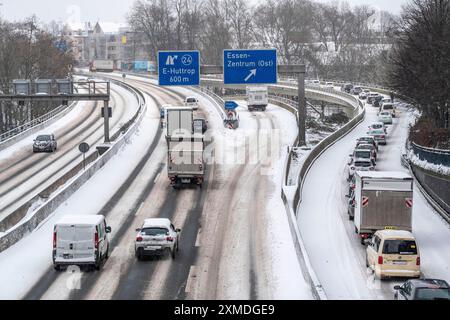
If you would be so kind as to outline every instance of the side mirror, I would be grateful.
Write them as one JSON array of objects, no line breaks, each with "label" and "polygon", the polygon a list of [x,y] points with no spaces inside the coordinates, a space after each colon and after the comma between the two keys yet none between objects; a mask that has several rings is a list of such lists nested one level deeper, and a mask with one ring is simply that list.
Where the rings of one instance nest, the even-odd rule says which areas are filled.
[{"label": "side mirror", "polygon": [[398,285],[397,285],[392,288],[395,290],[402,290],[402,287]]},{"label": "side mirror", "polygon": [[139,228],[135,229],[136,232],[140,232],[141,230],[141,228]]},{"label": "side mirror", "polygon": [[350,198],[350,196],[349,195],[345,195],[346,198]]},{"label": "side mirror", "polygon": [[180,233],[181,231],[180,227],[179,229],[178,227],[176,230],[177,233]]},{"label": "side mirror", "polygon": [[110,226],[107,226],[106,229],[106,233],[111,233],[112,230]]}]

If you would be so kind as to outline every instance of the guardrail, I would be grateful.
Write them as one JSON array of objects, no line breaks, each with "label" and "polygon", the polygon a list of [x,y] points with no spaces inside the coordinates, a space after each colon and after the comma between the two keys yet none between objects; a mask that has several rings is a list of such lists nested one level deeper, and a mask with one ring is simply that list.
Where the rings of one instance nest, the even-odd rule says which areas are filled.
[{"label": "guardrail", "polygon": [[424,160],[432,164],[445,166],[450,167],[450,150],[446,150],[423,147],[413,142],[412,141],[411,146],[414,152],[419,158],[420,160]]},{"label": "guardrail", "polygon": [[[118,138],[104,154],[96,158],[85,170],[76,176],[60,190],[51,196],[46,202],[33,212],[33,214],[27,217],[6,232],[0,239],[0,253],[19,241],[27,234],[31,232],[42,222],[46,219],[63,203],[73,194],[99,170],[115,155],[126,142],[127,138],[135,132],[138,124],[142,121],[146,108],[145,99],[143,94],[127,84],[120,83],[120,85],[132,91],[138,99],[139,107],[134,117],[134,126],[129,125],[127,131],[124,133],[119,130],[122,134],[118,136]],[[111,80],[111,82],[119,83],[121,81]],[[93,152],[97,153],[98,151]]]}]

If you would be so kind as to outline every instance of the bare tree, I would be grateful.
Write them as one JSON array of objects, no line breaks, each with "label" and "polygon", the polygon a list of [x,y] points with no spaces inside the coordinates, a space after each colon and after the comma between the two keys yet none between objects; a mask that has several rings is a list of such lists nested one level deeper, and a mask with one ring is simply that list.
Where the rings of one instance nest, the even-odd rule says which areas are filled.
[{"label": "bare tree", "polygon": [[249,48],[253,40],[252,38],[253,18],[253,13],[251,9],[247,4],[247,1],[243,0],[225,0],[227,11],[227,18],[230,24],[232,29],[233,39],[233,46],[239,48]]},{"label": "bare tree", "polygon": [[390,85],[401,93],[414,99],[425,116],[433,120],[435,126],[441,128],[445,126],[445,114],[450,103],[450,0],[411,0],[410,4],[405,9],[403,13],[393,52],[390,57],[391,69],[389,73]]}]

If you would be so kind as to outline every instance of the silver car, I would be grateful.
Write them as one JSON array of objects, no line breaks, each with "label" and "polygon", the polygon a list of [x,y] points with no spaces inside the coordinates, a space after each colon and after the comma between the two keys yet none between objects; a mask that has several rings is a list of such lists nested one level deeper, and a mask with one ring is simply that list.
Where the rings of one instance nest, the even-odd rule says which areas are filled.
[{"label": "silver car", "polygon": [[144,220],[143,226],[136,230],[138,233],[135,240],[135,254],[138,260],[142,260],[146,256],[152,256],[156,255],[161,256],[169,252],[174,260],[179,249],[179,242],[181,229],[176,229],[169,219],[161,218],[153,218]]}]

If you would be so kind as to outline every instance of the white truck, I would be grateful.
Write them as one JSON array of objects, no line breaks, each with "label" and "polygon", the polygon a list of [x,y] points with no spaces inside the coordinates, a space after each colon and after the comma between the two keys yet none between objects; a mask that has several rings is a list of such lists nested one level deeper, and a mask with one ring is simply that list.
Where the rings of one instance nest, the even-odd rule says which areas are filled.
[{"label": "white truck", "polygon": [[92,72],[113,72],[114,70],[114,61],[112,60],[105,60],[97,59],[93,61],[90,68],[91,73]]},{"label": "white truck", "polygon": [[190,137],[193,133],[193,107],[184,107],[168,106],[165,108],[166,126],[167,131],[166,134],[166,138],[179,137]]},{"label": "white truck", "polygon": [[166,127],[167,129],[166,136],[168,147],[167,165],[168,175],[173,188],[178,189],[184,184],[194,184],[202,187],[204,176],[204,163],[203,159],[204,147],[204,140],[202,132],[193,132],[193,107],[168,107],[166,110]]},{"label": "white truck", "polygon": [[258,110],[265,111],[268,104],[269,103],[268,98],[268,91],[267,87],[261,86],[251,86],[253,87],[248,87],[246,88],[247,100],[248,109],[249,111]]},{"label": "white truck", "polygon": [[362,245],[378,230],[389,228],[412,231],[412,215],[413,193],[413,178],[408,174],[403,172],[387,171],[356,171],[355,176],[355,203],[354,216],[349,216],[350,219],[354,219],[355,231],[361,238]]}]

